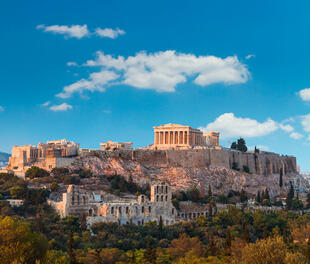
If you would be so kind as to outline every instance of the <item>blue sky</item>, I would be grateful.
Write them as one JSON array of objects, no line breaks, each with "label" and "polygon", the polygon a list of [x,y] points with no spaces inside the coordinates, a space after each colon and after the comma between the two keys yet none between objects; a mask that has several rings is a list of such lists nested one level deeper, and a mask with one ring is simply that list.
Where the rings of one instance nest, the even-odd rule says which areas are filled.
[{"label": "blue sky", "polygon": [[222,132],[221,144],[226,146],[239,136],[245,136],[248,146],[260,146],[271,151],[296,156],[302,171],[310,171],[310,89],[309,71],[310,65],[309,43],[310,39],[309,30],[310,22],[308,18],[310,3],[306,1],[214,1],[46,1],[4,1],[0,5],[0,125],[0,151],[10,152],[12,145],[34,144],[48,140],[66,138],[80,143],[82,147],[99,148],[99,142],[108,140],[133,141],[136,147],[148,145],[153,141],[153,126],[173,122],[207,129],[216,129]]}]

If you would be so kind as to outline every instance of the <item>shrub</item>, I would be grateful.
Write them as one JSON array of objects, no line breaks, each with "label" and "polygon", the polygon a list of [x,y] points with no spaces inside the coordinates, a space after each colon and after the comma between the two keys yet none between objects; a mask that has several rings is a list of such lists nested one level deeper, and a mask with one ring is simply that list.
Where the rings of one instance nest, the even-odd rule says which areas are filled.
[{"label": "shrub", "polygon": [[250,170],[248,166],[244,165],[243,166],[243,171],[247,173],[250,173]]},{"label": "shrub", "polygon": [[33,166],[27,170],[25,174],[26,177],[30,179],[32,179],[36,178],[45,177],[49,176],[49,172],[41,168],[34,166]]}]

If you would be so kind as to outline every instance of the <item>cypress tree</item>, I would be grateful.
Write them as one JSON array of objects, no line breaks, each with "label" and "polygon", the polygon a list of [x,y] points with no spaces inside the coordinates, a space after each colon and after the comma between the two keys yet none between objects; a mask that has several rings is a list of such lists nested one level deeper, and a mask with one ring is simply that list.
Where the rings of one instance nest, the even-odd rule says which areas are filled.
[{"label": "cypress tree", "polygon": [[256,198],[256,202],[261,203],[261,198],[260,191],[258,191],[257,194]]},{"label": "cypress tree", "polygon": [[216,256],[217,250],[215,242],[213,233],[211,232],[209,236],[209,240],[208,249],[210,255],[212,256]]},{"label": "cypress tree", "polygon": [[309,236],[307,243],[306,252],[305,252],[307,263],[310,263],[310,238]]},{"label": "cypress tree", "polygon": [[227,230],[225,242],[225,250],[227,255],[230,255],[231,245],[231,236],[230,227],[228,227]]},{"label": "cypress tree", "polygon": [[270,200],[270,198],[268,189],[266,189],[265,192],[265,200],[266,198],[269,202]]},{"label": "cypress tree", "polygon": [[281,188],[283,185],[283,171],[281,167],[280,172],[279,185]]},{"label": "cypress tree", "polygon": [[292,183],[290,183],[290,188],[287,194],[286,201],[286,207],[287,209],[291,209],[292,208],[292,204],[294,196],[294,189]]},{"label": "cypress tree", "polygon": [[77,264],[76,257],[75,259],[74,246],[74,242],[72,229],[71,229],[69,234],[69,238],[67,246],[68,255],[69,255],[70,264]]},{"label": "cypress tree", "polygon": [[209,183],[208,190],[208,198],[211,198],[212,197],[212,193],[211,186]]},{"label": "cypress tree", "polygon": [[144,256],[145,260],[149,263],[154,264],[152,263],[156,263],[156,249],[152,249],[150,243],[150,235],[148,235],[147,238],[146,246],[146,250]]},{"label": "cypress tree", "polygon": [[246,224],[243,224],[243,230],[242,237],[245,242],[248,243],[250,242],[250,239],[249,230]]},{"label": "cypress tree", "polygon": [[306,199],[307,203],[307,207],[309,210],[310,206],[310,192],[308,193],[307,194],[307,201]]},{"label": "cypress tree", "polygon": [[240,193],[240,202],[244,202],[247,201],[248,198],[243,188]]}]

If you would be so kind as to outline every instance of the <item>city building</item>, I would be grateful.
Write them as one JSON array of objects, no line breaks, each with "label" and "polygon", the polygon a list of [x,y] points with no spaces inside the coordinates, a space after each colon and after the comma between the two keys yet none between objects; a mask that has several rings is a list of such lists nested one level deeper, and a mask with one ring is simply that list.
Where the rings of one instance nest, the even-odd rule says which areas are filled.
[{"label": "city building", "polygon": [[212,131],[207,133],[202,132],[201,130],[192,128],[189,126],[180,125],[176,124],[170,124],[163,125],[154,127],[154,142],[153,147],[157,149],[184,149],[191,148],[200,146],[201,147],[215,147],[219,146],[219,132]]},{"label": "city building", "polygon": [[66,139],[61,139],[63,140],[49,141],[46,144],[40,143],[36,146],[31,145],[19,146],[12,146],[12,154],[10,158],[9,157],[9,162],[6,168],[7,170],[12,171],[18,176],[24,176],[26,170],[32,166],[37,166],[41,168],[45,169],[49,171],[56,167],[62,167],[70,165],[74,159],[72,158],[78,155],[79,151],[79,145],[71,141],[67,141]]},{"label": "city building", "polygon": [[98,222],[116,222],[120,224],[133,223],[138,225],[146,223],[150,221],[155,221],[159,223],[160,219],[165,225],[176,223],[177,212],[171,201],[172,195],[172,191],[170,186],[163,184],[151,185],[151,195],[150,200],[146,195],[133,196],[129,198],[120,198],[118,197],[113,199],[111,195],[103,192],[94,192],[83,189],[81,187],[73,185],[69,185],[65,194],[64,192],[61,199],[51,199],[48,201],[50,205],[54,207],[62,217],[70,215],[77,215],[75,216],[87,215],[87,221],[88,225]]},{"label": "city building", "polygon": [[109,142],[100,143],[100,150],[104,151],[107,150],[132,150],[133,148],[133,143],[131,142],[119,142],[107,141]]}]

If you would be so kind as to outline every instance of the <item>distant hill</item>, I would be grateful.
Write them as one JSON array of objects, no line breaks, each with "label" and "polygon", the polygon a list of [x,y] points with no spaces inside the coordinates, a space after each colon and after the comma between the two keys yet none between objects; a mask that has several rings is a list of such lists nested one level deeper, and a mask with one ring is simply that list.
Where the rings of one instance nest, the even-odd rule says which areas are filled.
[{"label": "distant hill", "polygon": [[1,152],[0,153],[0,162],[8,162],[9,160],[9,158],[11,155],[7,153]]}]

